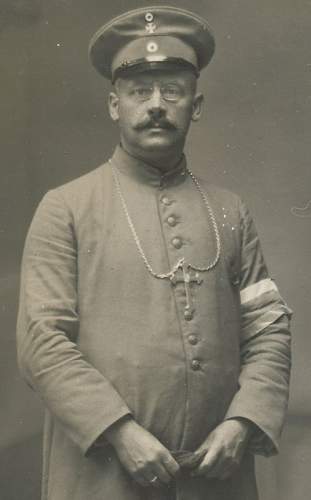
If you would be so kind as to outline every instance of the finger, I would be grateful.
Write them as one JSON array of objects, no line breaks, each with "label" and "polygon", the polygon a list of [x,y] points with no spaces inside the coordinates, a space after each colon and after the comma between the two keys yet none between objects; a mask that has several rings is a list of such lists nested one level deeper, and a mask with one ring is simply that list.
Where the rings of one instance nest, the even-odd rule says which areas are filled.
[{"label": "finger", "polygon": [[154,475],[149,478],[146,481],[148,486],[150,487],[159,488],[163,487],[163,484],[157,475],[154,474]]},{"label": "finger", "polygon": [[224,467],[222,472],[219,475],[219,479],[223,480],[229,478],[238,468],[240,464],[241,463],[237,460],[231,460],[230,464],[226,467]]},{"label": "finger", "polygon": [[232,465],[231,467],[226,468],[223,472],[219,474],[218,478],[221,480],[225,480],[229,478],[237,469],[237,467],[236,465]]},{"label": "finger", "polygon": [[218,479],[222,481],[227,480],[233,473],[235,469],[234,468],[230,468],[228,469],[223,473],[218,476]]},{"label": "finger", "polygon": [[228,468],[228,463],[223,461],[220,457],[213,465],[213,466],[208,469],[204,471],[204,476],[209,479],[214,478],[220,478],[220,477]]},{"label": "finger", "polygon": [[223,454],[220,454],[218,459],[210,469],[205,475],[208,478],[216,478],[214,477],[220,478],[223,476],[228,477],[239,465],[239,461],[231,456],[227,456]]},{"label": "finger", "polygon": [[219,450],[215,451],[212,451],[212,450],[207,453],[202,461],[198,467],[193,471],[191,475],[195,476],[208,474],[211,469],[215,466],[220,457],[220,453]]},{"label": "finger", "polygon": [[171,482],[172,478],[172,477],[167,471],[165,467],[160,463],[158,463],[154,465],[154,469],[153,469],[155,474],[154,475],[158,477],[159,481],[163,484],[168,484]]},{"label": "finger", "polygon": [[134,479],[140,486],[145,487],[150,486],[150,481],[149,481],[140,473],[136,472],[132,474],[132,476]]},{"label": "finger", "polygon": [[205,475],[206,478],[211,478],[226,479],[237,469],[239,465],[239,461],[230,457],[220,457],[219,459],[214,465]]},{"label": "finger", "polygon": [[164,466],[168,474],[173,478],[177,476],[180,471],[180,467],[179,465],[174,458],[170,455],[168,455],[163,461]]}]

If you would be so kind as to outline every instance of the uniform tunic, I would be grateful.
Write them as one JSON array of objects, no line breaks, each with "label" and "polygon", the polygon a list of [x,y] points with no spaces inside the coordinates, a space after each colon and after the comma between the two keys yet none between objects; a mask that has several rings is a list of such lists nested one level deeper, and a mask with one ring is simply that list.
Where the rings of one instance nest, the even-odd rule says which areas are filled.
[{"label": "uniform tunic", "polygon": [[[221,243],[220,260],[211,271],[199,273],[203,282],[190,284],[190,298],[195,309],[192,317],[185,317],[186,288],[182,281],[173,286],[169,280],[154,278],[147,269],[133,237],[112,173],[111,164],[107,163],[88,174],[48,193],[39,205],[29,231],[24,251],[18,331],[18,351],[21,370],[28,382],[39,394],[47,408],[44,435],[43,500],[253,500],[257,498],[252,451],[267,454],[276,453],[288,399],[289,355],[288,309],[268,275],[254,226],[245,206],[236,195],[199,180],[203,190],[207,193],[219,228]],[[182,256],[188,263],[201,267],[209,266],[216,254],[216,240],[206,205],[187,171],[185,158],[173,171],[166,174],[129,156],[118,146],[111,161],[117,170],[122,193],[146,258],[156,273],[167,273]],[[200,478],[183,478],[167,489],[143,488],[132,481],[108,443],[96,448],[94,443],[107,427],[128,413],[172,451],[181,450],[194,451],[214,427],[226,418],[245,417],[256,423],[261,431],[251,443],[239,469],[230,479],[223,481]]]}]

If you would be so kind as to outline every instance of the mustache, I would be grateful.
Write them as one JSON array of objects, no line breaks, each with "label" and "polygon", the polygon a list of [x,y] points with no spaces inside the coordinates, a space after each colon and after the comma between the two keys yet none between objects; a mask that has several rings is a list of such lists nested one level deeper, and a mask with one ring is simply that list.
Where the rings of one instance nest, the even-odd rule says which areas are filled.
[{"label": "mustache", "polygon": [[137,130],[144,130],[142,129],[157,127],[170,130],[173,130],[177,128],[175,124],[165,118],[161,118],[157,119],[148,117],[135,125],[134,129]]}]

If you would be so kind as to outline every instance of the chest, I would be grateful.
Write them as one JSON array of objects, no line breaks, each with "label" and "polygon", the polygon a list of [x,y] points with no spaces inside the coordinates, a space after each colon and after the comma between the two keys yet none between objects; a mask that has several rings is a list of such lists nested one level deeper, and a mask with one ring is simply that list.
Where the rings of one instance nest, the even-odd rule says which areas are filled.
[{"label": "chest", "polygon": [[233,281],[239,266],[237,236],[237,223],[229,210],[214,203],[207,202],[189,179],[182,183],[161,189],[157,189],[133,181],[125,176],[121,176],[119,190],[112,179],[105,183],[103,192],[90,201],[77,226],[77,239],[80,270],[87,266],[88,271],[99,265],[106,270],[119,268],[125,272],[129,268],[133,273],[142,267],[157,274],[168,273],[181,259],[194,267],[206,269],[214,267],[218,252]]}]

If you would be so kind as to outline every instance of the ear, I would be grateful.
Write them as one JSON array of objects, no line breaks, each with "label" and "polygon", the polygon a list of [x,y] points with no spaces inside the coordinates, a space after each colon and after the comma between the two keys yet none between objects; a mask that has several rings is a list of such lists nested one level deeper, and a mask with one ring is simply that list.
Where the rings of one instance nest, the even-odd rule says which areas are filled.
[{"label": "ear", "polygon": [[119,99],[118,95],[114,92],[110,92],[108,102],[108,106],[110,115],[113,121],[118,121],[119,117]]},{"label": "ear", "polygon": [[195,122],[199,120],[201,116],[203,108],[204,97],[202,93],[197,93],[194,98],[193,105],[192,115],[191,119]]}]

